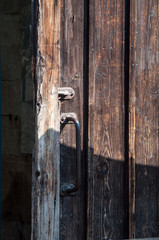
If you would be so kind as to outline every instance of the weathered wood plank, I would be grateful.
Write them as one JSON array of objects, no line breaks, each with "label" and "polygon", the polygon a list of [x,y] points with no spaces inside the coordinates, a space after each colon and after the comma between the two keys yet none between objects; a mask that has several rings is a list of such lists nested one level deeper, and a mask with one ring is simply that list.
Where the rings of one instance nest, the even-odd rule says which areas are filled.
[{"label": "weathered wood plank", "polygon": [[[83,44],[84,0],[69,0],[71,1],[61,0],[61,54],[60,77],[60,87],[71,87],[75,90],[75,95],[72,100],[63,102],[61,108],[61,112],[72,112],[76,113],[81,127],[81,151],[83,147],[82,145],[83,139]],[[85,223],[84,225],[85,217],[85,212],[84,191],[84,181],[82,181],[82,185],[78,191],[74,196],[62,196],[60,208],[61,208],[60,219],[60,240],[76,240],[85,239],[84,235]],[[60,161],[61,165],[61,184],[71,183],[75,183],[76,179],[75,172],[76,174],[76,138],[75,129],[72,124],[64,127],[61,133],[61,147],[60,151],[61,155]],[[84,165],[84,161],[82,161],[82,179],[84,179],[85,172],[83,167]]]},{"label": "weathered wood plank", "polygon": [[124,200],[125,184],[124,180],[125,176],[124,167],[125,169],[124,123],[124,42],[125,36],[124,32],[125,24],[125,1],[121,0],[115,1],[110,0],[106,1],[96,1],[90,0],[90,20],[89,67],[89,145],[88,168],[88,234],[87,236],[89,240],[96,239],[121,239],[126,237],[126,225]]},{"label": "weathered wood plank", "polygon": [[130,209],[129,216],[129,238],[142,237],[159,237],[159,210],[158,206],[159,198],[158,193],[159,189],[158,172],[159,163],[158,150],[158,107],[159,71],[159,53],[159,17],[158,13],[159,5],[159,0],[142,0],[140,1],[131,1],[130,6],[130,76],[129,95],[130,99],[129,104],[129,110],[130,114],[129,123],[129,163],[130,163],[129,202]]},{"label": "weathered wood plank", "polygon": [[60,160],[60,117],[58,101],[58,94],[57,89],[59,85],[60,53],[60,0],[55,0],[51,1],[45,0],[34,0],[34,19],[32,27],[33,29],[33,37],[34,44],[33,53],[34,92],[35,90],[35,145],[33,161],[33,184],[32,207],[32,239],[37,240],[51,239],[58,240],[59,238],[59,204],[60,172],[60,168],[59,164]]}]

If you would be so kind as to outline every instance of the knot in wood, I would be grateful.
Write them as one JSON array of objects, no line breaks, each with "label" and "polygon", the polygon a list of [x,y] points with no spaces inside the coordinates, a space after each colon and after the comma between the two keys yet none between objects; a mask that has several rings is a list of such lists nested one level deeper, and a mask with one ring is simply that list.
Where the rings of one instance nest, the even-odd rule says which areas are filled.
[{"label": "knot in wood", "polygon": [[103,176],[108,174],[109,168],[109,163],[105,160],[101,162],[100,163],[97,167],[97,171],[98,175],[99,175]]}]

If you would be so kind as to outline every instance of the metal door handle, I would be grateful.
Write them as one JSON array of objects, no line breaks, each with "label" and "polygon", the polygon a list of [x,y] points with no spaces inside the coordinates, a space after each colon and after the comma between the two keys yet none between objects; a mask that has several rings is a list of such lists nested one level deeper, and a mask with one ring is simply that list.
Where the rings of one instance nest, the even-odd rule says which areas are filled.
[{"label": "metal door handle", "polygon": [[63,113],[61,116],[61,124],[66,124],[70,122],[73,122],[75,124],[76,132],[76,183],[74,184],[67,184],[62,186],[61,189],[61,195],[65,195],[70,194],[75,192],[79,189],[81,181],[81,150],[80,133],[80,125],[76,117],[76,114],[74,113]]}]

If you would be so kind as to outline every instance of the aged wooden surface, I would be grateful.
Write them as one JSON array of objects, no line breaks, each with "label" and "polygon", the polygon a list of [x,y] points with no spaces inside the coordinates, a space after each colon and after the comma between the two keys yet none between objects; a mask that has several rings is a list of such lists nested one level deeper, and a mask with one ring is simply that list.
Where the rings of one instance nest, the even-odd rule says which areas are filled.
[{"label": "aged wooden surface", "polygon": [[158,205],[159,199],[159,182],[158,173],[159,169],[158,144],[159,141],[158,136],[158,123],[159,79],[159,29],[159,0],[142,0],[140,1],[131,1],[130,8],[130,79],[130,88],[129,92],[130,102],[129,110],[130,108],[129,151],[129,161],[135,166],[135,170],[131,171],[132,175],[132,185],[130,189],[131,194],[130,197],[131,201],[130,218],[130,237],[159,237],[159,209]]},{"label": "aged wooden surface", "polygon": [[125,174],[124,169],[125,165],[124,122],[125,117],[124,112],[124,41],[125,37],[124,33],[125,23],[125,4],[123,0],[113,1],[96,1],[90,0],[90,21],[89,66],[89,145],[88,168],[88,234],[87,236],[89,240],[96,239],[121,239],[126,237],[125,201],[124,190],[125,192]]},{"label": "aged wooden surface", "polygon": [[[107,239],[119,239],[128,238],[129,230],[129,238],[142,237],[159,237],[159,221],[158,196],[159,186],[158,169],[159,165],[158,152],[158,82],[159,76],[158,71],[159,53],[158,36],[158,0],[125,1],[125,0],[89,1],[89,17],[88,13],[88,1],[80,0],[43,1],[35,0],[34,23],[34,49],[33,67],[34,73],[36,131],[35,154],[33,161],[33,184],[32,239],[48,239],[75,240],[86,239],[90,240]],[[75,182],[76,159],[75,132],[74,126],[70,124],[61,129],[61,149],[59,145],[60,133],[60,111],[57,99],[57,87],[73,87],[76,96],[71,100],[61,104],[61,112],[75,112],[81,125],[82,159],[82,184],[80,189],[74,196],[63,196],[59,199],[60,182],[62,184]],[[88,141],[88,165],[86,168],[86,161],[87,139]],[[89,37],[83,30],[88,31],[88,17],[89,19]],[[87,77],[87,70],[89,73],[89,84]],[[129,193],[127,199],[127,188],[129,188]],[[88,122],[88,137],[87,134],[87,120]],[[128,174],[129,181],[125,182]],[[89,40],[89,54],[87,50]],[[85,186],[87,176],[88,185]],[[86,193],[88,198],[86,207]],[[88,58],[89,56],[89,65],[87,69]],[[61,160],[61,167],[58,166]]]},{"label": "aged wooden surface", "polygon": [[[64,101],[61,106],[61,113],[66,112],[72,112],[76,113],[81,127],[81,151],[83,147],[82,145],[83,139],[83,39],[84,9],[84,0],[69,0],[71,1],[61,0],[61,48],[60,83],[60,87],[71,87],[75,90],[75,95],[73,99],[68,101]],[[60,240],[77,240],[84,239],[84,231],[85,227],[84,220],[85,209],[84,194],[84,182],[82,181],[82,185],[77,193],[73,196],[61,196],[60,207]],[[71,183],[75,183],[76,179],[75,172],[76,174],[76,140],[75,129],[72,124],[67,124],[61,132],[61,147],[60,152],[61,156],[60,160],[61,168],[61,184]],[[85,172],[83,167],[82,167],[82,180]],[[84,160],[82,156],[82,165],[84,167]]]},{"label": "aged wooden surface", "polygon": [[32,240],[36,239],[37,240],[51,239],[58,240],[59,238],[59,208],[60,168],[59,164],[60,160],[59,154],[60,148],[59,139],[60,141],[60,125],[57,87],[59,86],[60,53],[60,0],[47,1],[35,0],[33,4],[34,6],[34,14],[33,12],[34,19],[32,27],[33,27],[33,68],[34,80],[35,102],[35,144],[33,162],[33,184],[32,207]]},{"label": "aged wooden surface", "polygon": [[135,15],[136,18],[135,11],[135,4],[131,2],[130,7],[130,23],[131,21],[130,28],[130,45],[129,43],[130,49],[130,57],[129,62],[130,60],[129,67],[130,74],[129,79],[130,79],[129,84],[129,238],[134,238],[135,236],[135,119],[135,73],[133,70],[135,53],[134,48],[133,48],[136,37],[134,26],[132,19]]}]

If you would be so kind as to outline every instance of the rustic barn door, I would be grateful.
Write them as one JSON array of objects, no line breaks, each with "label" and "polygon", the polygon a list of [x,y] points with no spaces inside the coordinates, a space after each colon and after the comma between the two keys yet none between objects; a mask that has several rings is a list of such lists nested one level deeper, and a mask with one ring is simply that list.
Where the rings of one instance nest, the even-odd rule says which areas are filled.
[{"label": "rustic barn door", "polygon": [[97,240],[154,237],[159,237],[159,185],[158,130],[158,119],[159,43],[158,16],[159,0],[138,0],[134,1],[126,0],[34,0],[33,7],[32,41],[33,45],[33,69],[35,104],[35,143],[33,159],[33,187],[32,210],[32,239],[40,240]]}]

